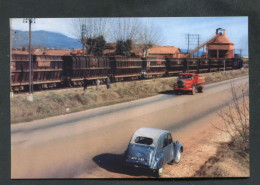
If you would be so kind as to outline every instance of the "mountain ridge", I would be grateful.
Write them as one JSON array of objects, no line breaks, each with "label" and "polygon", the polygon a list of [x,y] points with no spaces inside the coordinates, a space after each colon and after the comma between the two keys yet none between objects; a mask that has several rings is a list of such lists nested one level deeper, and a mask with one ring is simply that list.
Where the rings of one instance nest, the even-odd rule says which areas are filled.
[{"label": "mountain ridge", "polygon": [[[72,38],[60,33],[42,30],[38,30],[36,31],[32,31],[32,46],[39,46],[48,48],[63,49],[72,49],[70,48],[78,49],[82,47],[82,46],[79,40]],[[16,30],[12,30],[12,47],[15,48],[27,47],[28,45],[29,36],[29,32],[27,31]]]}]

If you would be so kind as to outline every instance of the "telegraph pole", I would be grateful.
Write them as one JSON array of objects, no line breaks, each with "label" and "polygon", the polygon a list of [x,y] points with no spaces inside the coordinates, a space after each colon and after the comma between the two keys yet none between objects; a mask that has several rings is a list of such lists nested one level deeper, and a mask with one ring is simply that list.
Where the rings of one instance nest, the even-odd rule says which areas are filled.
[{"label": "telegraph pole", "polygon": [[28,47],[29,51],[29,93],[27,97],[27,100],[32,102],[33,100],[33,78],[32,73],[33,75],[32,70],[33,70],[32,65],[31,49],[31,24],[34,23],[35,23],[35,18],[24,18],[23,21],[23,23],[25,23],[29,22],[29,49]]},{"label": "telegraph pole", "polygon": [[[10,63],[12,66],[12,35],[13,37],[12,32],[12,19],[8,19],[10,20]],[[13,93],[11,84],[12,82],[12,70],[10,66],[10,97],[13,98]]]},{"label": "telegraph pole", "polygon": [[84,43],[84,39],[86,31],[86,24],[82,24],[81,36],[82,38],[81,37],[82,41],[82,53],[84,57],[84,50],[85,48]]}]

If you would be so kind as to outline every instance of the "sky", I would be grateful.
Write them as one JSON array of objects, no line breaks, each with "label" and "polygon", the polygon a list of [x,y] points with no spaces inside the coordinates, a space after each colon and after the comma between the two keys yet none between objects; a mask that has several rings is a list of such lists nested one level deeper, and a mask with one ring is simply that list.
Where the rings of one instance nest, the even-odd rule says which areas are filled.
[{"label": "sky", "polygon": [[[242,49],[242,55],[248,55],[248,17],[159,17],[156,18],[140,18],[141,22],[146,22],[152,25],[155,30],[161,35],[161,40],[160,45],[165,45],[174,46],[183,49],[187,49],[187,45],[185,39],[185,34],[199,34],[200,36],[201,43],[207,40],[214,35],[217,28],[222,28],[226,30],[226,35],[235,45],[235,49]],[[34,23],[32,25],[32,31],[39,30],[43,30],[61,33],[69,37],[76,38],[72,18],[36,18]],[[15,18],[11,19],[11,28],[13,29],[25,31],[28,31],[28,24],[23,23],[23,18]],[[108,38],[107,41],[113,41]]]}]

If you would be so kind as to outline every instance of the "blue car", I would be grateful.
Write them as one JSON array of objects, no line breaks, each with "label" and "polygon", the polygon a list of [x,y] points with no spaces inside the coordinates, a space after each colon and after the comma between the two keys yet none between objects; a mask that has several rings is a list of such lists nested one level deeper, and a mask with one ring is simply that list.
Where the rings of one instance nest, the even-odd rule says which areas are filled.
[{"label": "blue car", "polygon": [[181,159],[181,154],[183,151],[183,147],[178,141],[174,142],[172,138],[171,133],[168,131],[158,129],[150,128],[139,128],[133,135],[131,139],[127,149],[125,152],[125,164],[139,168],[144,168],[149,169],[154,171],[157,177],[160,177],[162,174],[164,166],[168,163],[168,164],[179,163]]}]

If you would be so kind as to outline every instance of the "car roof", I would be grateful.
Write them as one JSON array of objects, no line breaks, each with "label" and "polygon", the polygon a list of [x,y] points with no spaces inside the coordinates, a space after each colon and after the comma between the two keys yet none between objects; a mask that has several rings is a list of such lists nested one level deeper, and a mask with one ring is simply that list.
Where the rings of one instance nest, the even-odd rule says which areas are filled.
[{"label": "car roof", "polygon": [[159,129],[143,127],[143,128],[138,129],[133,135],[131,140],[130,143],[135,144],[135,139],[140,136],[145,137],[151,138],[153,139],[153,143],[149,146],[155,146],[160,136],[165,133],[169,133],[169,131]]}]

